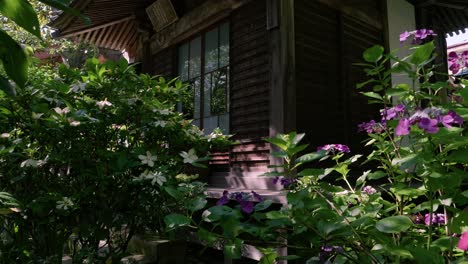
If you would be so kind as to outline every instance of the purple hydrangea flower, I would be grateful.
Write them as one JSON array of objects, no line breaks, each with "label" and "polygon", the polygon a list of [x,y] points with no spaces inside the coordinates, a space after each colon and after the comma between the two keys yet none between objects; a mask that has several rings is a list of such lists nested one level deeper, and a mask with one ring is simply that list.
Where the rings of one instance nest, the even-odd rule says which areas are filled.
[{"label": "purple hydrangea flower", "polygon": [[391,120],[395,118],[396,117],[401,116],[404,112],[406,107],[403,104],[399,104],[393,107],[381,110],[381,112],[382,120],[385,121]]},{"label": "purple hydrangea flower", "polygon": [[374,133],[380,134],[381,133],[386,129],[386,127],[385,123],[380,123],[373,121],[375,120],[370,120],[369,122],[365,122],[358,124],[358,132]]},{"label": "purple hydrangea flower", "polygon": [[454,62],[458,60],[459,58],[458,54],[455,52],[453,51],[448,54],[448,59],[450,62]]},{"label": "purple hydrangea flower", "polygon": [[272,183],[276,185],[278,182],[280,178],[281,177],[277,176],[272,179]]},{"label": "purple hydrangea flower", "polygon": [[[437,214],[433,213],[432,216],[432,224],[445,224],[445,218],[444,214]],[[424,221],[425,225],[429,225],[430,223],[430,215],[428,212],[424,217]]]},{"label": "purple hydrangea flower", "polygon": [[433,134],[438,132],[439,130],[438,125],[437,127],[438,121],[437,119],[425,118],[421,118],[418,124],[418,126],[419,128],[424,129],[425,132]]},{"label": "purple hydrangea flower", "polygon": [[421,44],[425,38],[426,39],[429,36],[436,36],[436,35],[433,30],[427,29],[417,29],[419,30],[412,31],[410,32],[406,31],[400,34],[400,42],[402,43],[412,36],[411,43],[414,44]]},{"label": "purple hydrangea flower", "polygon": [[237,192],[233,194],[236,201],[240,202],[244,200],[244,197],[242,192]]},{"label": "purple hydrangea flower", "polygon": [[253,197],[259,201],[263,201],[264,200],[262,196],[260,196],[257,192],[253,191],[252,192]]},{"label": "purple hydrangea flower", "polygon": [[411,124],[410,120],[406,118],[401,118],[403,119],[400,119],[398,124],[396,128],[395,129],[395,135],[398,136],[408,135],[410,132],[410,128]]},{"label": "purple hydrangea flower", "polygon": [[452,62],[450,66],[449,65],[449,70],[453,73],[451,74],[455,74],[459,72],[461,68],[461,65],[460,64],[456,62]]},{"label": "purple hydrangea flower", "polygon": [[411,35],[408,31],[404,31],[404,32],[400,34],[399,38],[401,43],[406,41],[407,38],[411,36]]},{"label": "purple hydrangea flower", "polygon": [[253,212],[254,207],[254,203],[251,201],[247,201],[243,200],[239,202],[241,207],[241,210],[246,213],[249,214]]},{"label": "purple hydrangea flower", "polygon": [[365,186],[362,190],[362,192],[367,193],[369,195],[371,195],[377,193],[377,190],[374,188],[370,186]]},{"label": "purple hydrangea flower", "polygon": [[229,199],[228,195],[230,193],[226,190],[224,190],[223,193],[222,197],[218,200],[216,204],[219,206],[227,204],[229,201]]},{"label": "purple hydrangea flower", "polygon": [[350,151],[349,147],[345,145],[341,144],[326,144],[328,145],[319,146],[317,149],[317,151],[324,150],[328,152],[326,153],[333,152],[338,152],[349,153]]}]

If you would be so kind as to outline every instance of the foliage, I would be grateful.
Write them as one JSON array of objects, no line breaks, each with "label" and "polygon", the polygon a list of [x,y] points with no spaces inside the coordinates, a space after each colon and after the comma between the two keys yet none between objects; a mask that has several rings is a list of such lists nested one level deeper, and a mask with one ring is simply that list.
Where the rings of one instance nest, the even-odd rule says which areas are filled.
[{"label": "foliage", "polygon": [[[364,143],[373,150],[368,156],[350,155],[351,151],[346,145],[331,144],[318,147],[316,152],[303,154],[308,145],[299,144],[304,135],[295,133],[281,134],[267,140],[278,149],[272,156],[283,158],[283,164],[271,166],[272,171],[266,174],[288,189],[287,204],[279,208],[256,194],[225,192],[216,205],[205,209],[198,231],[199,238],[208,245],[224,245],[225,254],[232,258],[239,258],[244,244],[253,244],[264,253],[260,263],[270,263],[282,259],[300,259],[301,263],[465,263],[468,240],[468,198],[466,189],[468,160],[467,156],[468,142],[464,122],[468,117],[468,93],[461,87],[452,86],[447,82],[436,82],[433,62],[434,56],[434,43],[428,39],[436,34],[429,30],[419,30],[405,33],[400,38],[402,42],[409,38],[413,39],[409,57],[400,59],[391,54],[384,54],[384,47],[374,46],[365,51],[363,55],[365,62],[360,64],[369,77],[368,81],[358,85],[357,89],[372,88],[361,93],[368,97],[370,103],[383,104],[380,121],[373,120],[359,124],[359,129],[370,137]],[[391,83],[391,73],[407,74],[412,83]],[[349,165],[359,163],[372,165],[373,170],[361,172],[361,176]],[[310,164],[330,159],[335,164],[328,168],[316,168]],[[276,249],[287,246],[290,256],[279,256]]]},{"label": "foliage", "polygon": [[[167,81],[163,78],[154,79],[147,75],[138,75],[125,61],[100,63],[95,59],[91,59],[83,70],[68,68],[62,65],[57,72],[41,66],[30,70],[30,81],[13,97],[2,92],[0,99],[0,126],[1,136],[0,165],[2,190],[11,193],[17,200],[19,204],[8,204],[7,209],[16,211],[1,218],[3,241],[0,246],[0,263],[55,263],[61,259],[64,245],[68,244],[67,250],[77,264],[86,261],[97,263],[119,259],[125,251],[129,241],[136,232],[154,231],[161,236],[165,236],[165,216],[171,213],[186,212],[184,205],[196,201],[203,190],[203,185],[186,181],[196,177],[178,175],[192,165],[204,166],[205,156],[212,147],[227,144],[226,137],[218,132],[206,136],[174,109],[186,86],[176,80]],[[107,251],[99,251],[101,241],[106,241]],[[178,217],[168,218],[179,221]]]}]

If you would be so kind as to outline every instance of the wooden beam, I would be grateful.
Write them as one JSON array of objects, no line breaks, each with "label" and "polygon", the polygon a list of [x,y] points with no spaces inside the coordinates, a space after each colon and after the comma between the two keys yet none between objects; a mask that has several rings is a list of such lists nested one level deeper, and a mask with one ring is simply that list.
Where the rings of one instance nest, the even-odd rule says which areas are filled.
[{"label": "wooden beam", "polygon": [[119,49],[123,47],[120,46],[130,37],[133,30],[135,30],[134,25],[133,27],[134,23],[132,22],[130,23],[128,23],[127,28],[126,26],[125,32],[121,37],[116,39],[112,45],[111,49],[115,49],[119,47]]},{"label": "wooden beam", "polygon": [[152,54],[155,54],[163,49],[183,40],[188,38],[195,33],[207,28],[219,21],[229,16],[232,11],[253,0],[225,0],[221,1],[217,0],[207,0],[192,11],[182,17],[176,22],[157,33],[152,36],[152,43],[151,50]]},{"label": "wooden beam", "polygon": [[99,29],[107,27],[113,25],[117,24],[134,19],[135,17],[136,16],[132,15],[131,16],[117,20],[113,21],[103,24],[89,28],[82,30],[65,34],[66,35],[60,35],[59,38],[65,38],[80,34],[81,34],[93,31]]},{"label": "wooden beam", "polygon": [[109,27],[104,37],[103,38],[102,43],[103,47],[106,47],[110,45],[111,44],[108,44],[109,37],[114,33],[117,33],[115,32],[118,27],[117,25],[113,25]]},{"label": "wooden beam", "polygon": [[125,23],[122,27],[119,33],[115,38],[113,42],[114,42],[111,47],[111,49],[116,49],[118,45],[119,47],[119,42],[123,42],[120,40],[127,34],[131,27],[131,25],[130,20],[129,20],[125,22]]},{"label": "wooden beam", "polygon": [[124,22],[120,27],[119,33],[111,36],[111,38],[109,40],[109,44],[110,48],[114,47],[116,42],[120,39],[121,35],[124,33],[127,28],[129,23],[130,23],[130,20],[128,20]]}]

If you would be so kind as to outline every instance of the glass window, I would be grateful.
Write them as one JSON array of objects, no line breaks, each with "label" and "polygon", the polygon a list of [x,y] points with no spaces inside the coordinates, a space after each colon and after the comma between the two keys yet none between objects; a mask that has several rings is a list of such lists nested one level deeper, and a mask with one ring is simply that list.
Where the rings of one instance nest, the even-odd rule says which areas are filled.
[{"label": "glass window", "polygon": [[224,23],[215,28],[210,30],[183,44],[179,47],[178,58],[178,69],[181,80],[190,83],[189,93],[193,95],[193,100],[185,100],[180,108],[187,117],[195,119],[193,123],[201,127],[207,134],[212,132],[214,128],[218,127],[222,129],[224,133],[229,133],[229,27],[229,23]]}]

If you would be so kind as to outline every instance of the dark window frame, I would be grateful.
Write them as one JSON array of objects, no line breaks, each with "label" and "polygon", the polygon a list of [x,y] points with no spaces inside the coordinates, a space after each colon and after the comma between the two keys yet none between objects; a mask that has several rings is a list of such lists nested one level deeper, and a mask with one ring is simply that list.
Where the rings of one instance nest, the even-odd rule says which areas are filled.
[{"label": "dark window frame", "polygon": [[[189,83],[193,83],[198,79],[200,83],[198,88],[200,93],[199,108],[199,117],[195,119],[195,97],[196,89],[195,87],[191,88],[192,92],[192,101],[193,109],[189,116],[195,120],[199,120],[199,128],[205,129],[204,118],[218,116],[218,117],[224,114],[228,114],[228,133],[231,129],[231,119],[230,115],[231,111],[231,93],[232,89],[231,66],[232,29],[232,24],[228,19],[224,19],[194,34],[175,45],[176,49],[175,55],[176,75],[181,77],[180,66],[180,51],[182,46],[188,44],[187,49],[188,66],[186,71],[188,75],[184,82]],[[211,108],[209,116],[204,116],[205,108],[205,79],[208,75],[212,80],[214,77],[214,73],[226,71],[227,83],[225,98],[226,109],[225,112],[219,113],[212,113]],[[205,70],[206,64],[206,34],[214,29],[218,29],[218,43],[217,68],[207,71]],[[191,42],[200,37],[200,72],[196,77],[190,78],[191,65],[190,64],[190,46]],[[228,60],[226,65],[220,67],[221,53],[220,49],[221,39],[221,29],[224,24],[227,24],[228,38]],[[210,87],[210,106],[208,107],[212,108],[212,103],[213,91],[215,87]],[[182,113],[183,106],[181,106]]]}]

